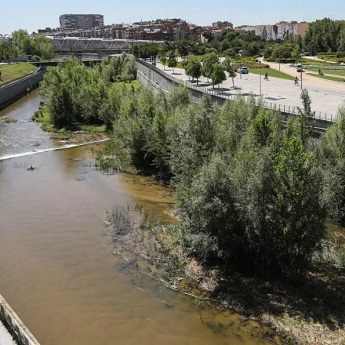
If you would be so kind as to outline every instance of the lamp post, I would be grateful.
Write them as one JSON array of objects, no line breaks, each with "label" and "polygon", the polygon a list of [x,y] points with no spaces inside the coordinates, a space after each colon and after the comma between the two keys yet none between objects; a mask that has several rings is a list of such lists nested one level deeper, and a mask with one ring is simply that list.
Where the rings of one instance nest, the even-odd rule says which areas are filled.
[{"label": "lamp post", "polygon": [[303,90],[303,83],[302,85],[303,81],[302,83],[303,69],[303,65],[301,61],[301,70],[300,74],[301,78],[300,77],[301,81],[301,90]]},{"label": "lamp post", "polygon": [[281,56],[281,52],[279,52],[279,70],[280,72],[280,68]]}]

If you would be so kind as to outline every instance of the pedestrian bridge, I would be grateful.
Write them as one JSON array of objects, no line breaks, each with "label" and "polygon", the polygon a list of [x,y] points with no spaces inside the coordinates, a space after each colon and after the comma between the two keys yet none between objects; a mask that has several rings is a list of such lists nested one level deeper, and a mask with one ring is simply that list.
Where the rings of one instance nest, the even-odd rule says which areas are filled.
[{"label": "pedestrian bridge", "polygon": [[74,37],[68,37],[46,36],[51,39],[53,43],[53,50],[60,53],[77,52],[96,52],[103,51],[112,52],[127,51],[134,46],[138,45],[153,44],[160,44],[164,42],[162,41],[136,40],[130,39],[118,39],[96,38]]}]

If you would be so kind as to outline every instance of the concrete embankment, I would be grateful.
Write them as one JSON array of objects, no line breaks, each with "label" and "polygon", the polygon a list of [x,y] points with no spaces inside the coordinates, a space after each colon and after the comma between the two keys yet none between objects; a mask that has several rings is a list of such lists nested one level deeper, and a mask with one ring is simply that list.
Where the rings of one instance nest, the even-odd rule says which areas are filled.
[{"label": "concrete embankment", "polygon": [[4,108],[32,90],[38,86],[43,77],[43,71],[39,69],[35,72],[30,74],[12,81],[0,87],[0,110]]},{"label": "concrete embankment", "polygon": [[[22,345],[39,345],[39,343],[20,319],[16,313],[12,309],[2,296],[0,294],[0,324],[2,323],[6,328],[13,338],[17,344]],[[1,345],[2,343],[0,338]]]}]

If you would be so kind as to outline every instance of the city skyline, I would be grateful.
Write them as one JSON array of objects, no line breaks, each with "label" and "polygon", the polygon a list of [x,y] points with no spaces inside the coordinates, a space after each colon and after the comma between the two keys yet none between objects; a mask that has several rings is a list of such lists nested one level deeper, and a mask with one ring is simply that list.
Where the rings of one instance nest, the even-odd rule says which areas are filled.
[{"label": "city skyline", "polygon": [[77,1],[72,1],[61,0],[57,3],[49,3],[37,0],[33,0],[29,2],[21,0],[12,0],[1,5],[1,15],[0,28],[0,34],[10,34],[17,29],[25,29],[30,33],[47,27],[54,28],[59,27],[59,16],[63,14],[88,14],[95,13],[104,15],[104,25],[119,23],[130,23],[142,20],[145,21],[160,18],[180,18],[197,25],[206,26],[216,21],[229,21],[235,26],[246,25],[273,24],[280,21],[306,21],[310,22],[327,17],[336,20],[345,18],[339,17],[345,13],[343,0],[334,0],[326,2],[319,0],[306,0],[302,1],[292,0],[280,3],[272,0],[255,0],[249,1],[242,5],[238,1],[226,0],[218,0],[217,5],[210,5],[209,1],[201,0],[185,1],[177,0],[173,2],[165,0],[159,2],[150,0],[144,1],[133,0],[129,3],[106,0],[99,2],[93,0]]}]

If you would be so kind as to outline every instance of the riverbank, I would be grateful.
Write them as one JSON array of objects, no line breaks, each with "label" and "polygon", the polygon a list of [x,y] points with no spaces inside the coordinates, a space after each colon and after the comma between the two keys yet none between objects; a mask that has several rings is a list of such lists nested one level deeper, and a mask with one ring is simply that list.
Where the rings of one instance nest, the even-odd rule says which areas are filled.
[{"label": "riverbank", "polygon": [[[224,273],[221,269],[216,267],[210,268],[204,267],[195,260],[188,257],[184,251],[183,244],[183,237],[176,226],[166,225],[152,226],[145,224],[138,220],[144,218],[140,208],[132,209],[134,215],[131,222],[130,211],[116,210],[108,216],[109,225],[112,224],[111,234],[114,246],[114,255],[121,255],[134,272],[138,271],[152,278],[160,281],[170,288],[177,290],[194,298],[199,301],[217,305],[220,309],[235,311],[243,315],[242,322],[249,320],[268,326],[275,331],[276,335],[267,329],[264,336],[272,339],[273,343],[304,344],[313,345],[324,344],[337,345],[345,343],[345,317],[343,311],[345,303],[345,296],[343,288],[345,281],[345,272],[341,264],[337,265],[335,249],[330,243],[324,243],[324,247],[319,256],[314,258],[313,266],[306,276],[302,285],[291,285],[283,281],[266,281],[254,275],[244,275],[237,272]],[[337,240],[340,247],[344,247],[344,235],[340,234]],[[281,335],[282,341],[277,334]]]},{"label": "riverbank", "polygon": [[[179,243],[180,239],[176,234],[177,228],[171,223],[176,223],[176,218],[172,217],[173,210],[172,195],[166,192],[166,187],[159,187],[159,184],[152,179],[142,179],[130,174],[125,174],[125,178],[134,179],[140,184],[146,185],[149,180],[154,188],[162,188],[165,192],[165,196],[158,203],[165,204],[164,219],[152,219],[151,214],[147,212],[147,203],[155,204],[158,202],[150,195],[141,195],[140,203],[126,208],[117,208],[108,213],[106,223],[108,234],[112,239],[114,256],[119,257],[123,262],[123,269],[130,272],[133,277],[148,277],[173,290],[192,298],[200,309],[206,308],[210,310],[215,309],[229,316],[219,321],[200,315],[200,321],[208,327],[212,328],[216,332],[220,332],[226,328],[235,326],[247,332],[255,339],[261,338],[263,343],[284,344],[279,335],[267,323],[263,323],[258,318],[250,317],[241,311],[224,304],[222,300],[215,295],[219,275],[216,270],[206,270],[195,261],[188,258],[183,251]],[[167,308],[172,307],[167,304]]]},{"label": "riverbank", "polygon": [[53,125],[50,119],[49,113],[44,105],[32,116],[32,120],[37,122],[41,124],[41,128],[46,132],[52,133],[50,138],[60,145],[73,144],[78,144],[97,141],[102,140],[109,138],[109,135],[106,131],[104,125],[100,125],[96,126],[79,124],[75,126],[75,128],[66,129],[64,128],[60,129],[56,129]]}]

